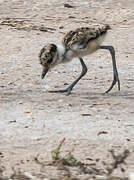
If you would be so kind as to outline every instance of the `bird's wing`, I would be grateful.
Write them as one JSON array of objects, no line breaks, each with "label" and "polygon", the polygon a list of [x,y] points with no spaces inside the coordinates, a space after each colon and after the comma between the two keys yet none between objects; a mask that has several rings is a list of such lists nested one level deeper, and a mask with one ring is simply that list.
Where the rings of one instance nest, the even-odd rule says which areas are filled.
[{"label": "bird's wing", "polygon": [[75,51],[84,49],[88,46],[87,45],[89,42],[90,41],[97,38],[103,34],[107,32],[108,28],[109,29],[111,28],[107,25],[103,25],[103,26],[86,27],[76,29],[76,30],[68,32],[64,37],[62,42],[64,46],[68,49],[71,49]]}]

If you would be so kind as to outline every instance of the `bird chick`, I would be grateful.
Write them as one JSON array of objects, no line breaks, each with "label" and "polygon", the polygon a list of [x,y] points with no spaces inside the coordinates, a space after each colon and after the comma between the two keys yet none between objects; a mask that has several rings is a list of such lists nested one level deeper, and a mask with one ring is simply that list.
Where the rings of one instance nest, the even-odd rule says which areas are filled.
[{"label": "bird chick", "polygon": [[113,47],[111,46],[101,46],[101,44],[105,38],[107,32],[110,28],[110,26],[108,25],[99,25],[95,26],[78,28],[76,30],[68,32],[64,37],[61,44],[60,45],[50,44],[44,46],[41,50],[39,56],[40,62],[43,67],[42,75],[42,79],[44,78],[49,69],[50,69],[57,65],[57,64],[69,62],[71,60],[75,57],[77,57],[80,61],[82,68],[81,74],[79,76],[74,82],[65,89],[61,90],[51,91],[52,92],[67,92],[67,94],[70,94],[73,88],[82,77],[86,74],[87,70],[87,68],[82,58],[82,57],[90,54],[94,52],[99,49],[104,49],[109,50],[110,53],[112,57],[113,71],[113,79],[112,83],[110,87],[106,92],[107,93],[112,89],[114,85],[118,82],[118,88],[120,91],[120,83],[117,70],[115,56],[115,51]]}]

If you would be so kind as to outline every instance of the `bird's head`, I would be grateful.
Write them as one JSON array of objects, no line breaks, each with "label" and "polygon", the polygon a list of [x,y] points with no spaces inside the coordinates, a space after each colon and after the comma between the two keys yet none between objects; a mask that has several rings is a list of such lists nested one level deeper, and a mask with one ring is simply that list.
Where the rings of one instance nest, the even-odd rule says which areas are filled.
[{"label": "bird's head", "polygon": [[56,63],[56,61],[58,57],[57,46],[54,44],[47,44],[49,45],[45,45],[41,50],[39,56],[40,63],[43,67],[43,69],[41,77],[43,79],[50,68],[51,69]]}]

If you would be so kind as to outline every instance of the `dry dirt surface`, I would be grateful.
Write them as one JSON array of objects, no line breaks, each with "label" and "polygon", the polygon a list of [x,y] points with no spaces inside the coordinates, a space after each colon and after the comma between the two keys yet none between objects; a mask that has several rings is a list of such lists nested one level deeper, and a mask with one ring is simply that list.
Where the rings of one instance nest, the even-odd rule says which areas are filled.
[{"label": "dry dirt surface", "polygon": [[[120,169],[115,170],[113,175],[128,176],[129,173],[134,171],[134,157],[133,153],[134,147],[134,0],[82,0],[72,1],[58,0],[0,0],[0,164],[4,171],[3,175],[9,177],[15,171],[24,171],[36,176],[36,180],[40,178],[53,179],[64,179],[65,173],[61,178],[54,167],[44,167],[34,159],[38,157],[41,162],[51,161],[51,152],[65,136],[66,139],[60,152],[64,154],[71,151],[74,157],[83,163],[90,164],[96,164],[100,169],[102,166],[100,162],[105,161],[111,161],[111,156],[108,150],[113,149],[118,154],[128,148],[131,153],[126,161],[125,172],[120,172]],[[116,51],[117,64],[121,83],[121,91],[117,91],[117,84],[108,95],[104,93],[110,85],[112,78],[112,61],[109,52],[104,50],[99,50],[95,53],[84,58],[88,68],[88,72],[74,88],[71,95],[49,93],[48,90],[56,90],[64,88],[69,84],[77,77],[81,70],[80,62],[76,58],[69,63],[60,65],[51,70],[42,81],[40,77],[42,69],[39,63],[38,56],[40,49],[47,43],[60,43],[65,33],[74,28],[91,25],[93,23],[103,23],[110,24],[112,28],[103,45],[113,45]],[[89,173],[80,172],[76,171],[73,176],[78,179],[89,179]],[[68,175],[68,179],[73,178]]]}]

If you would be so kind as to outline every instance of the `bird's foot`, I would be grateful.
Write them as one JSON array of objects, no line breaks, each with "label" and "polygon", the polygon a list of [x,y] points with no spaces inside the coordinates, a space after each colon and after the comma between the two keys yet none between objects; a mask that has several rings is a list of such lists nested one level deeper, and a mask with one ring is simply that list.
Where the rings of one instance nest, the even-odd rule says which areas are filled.
[{"label": "bird's foot", "polygon": [[65,88],[67,89],[60,90],[56,90],[48,91],[51,93],[67,93],[67,95],[70,95],[72,90],[72,88]]},{"label": "bird's foot", "polygon": [[107,91],[106,90],[104,94],[105,94],[111,91],[115,84],[118,83],[118,89],[120,92],[120,81],[118,77],[115,77],[114,80],[113,80],[111,85],[109,89]]}]

